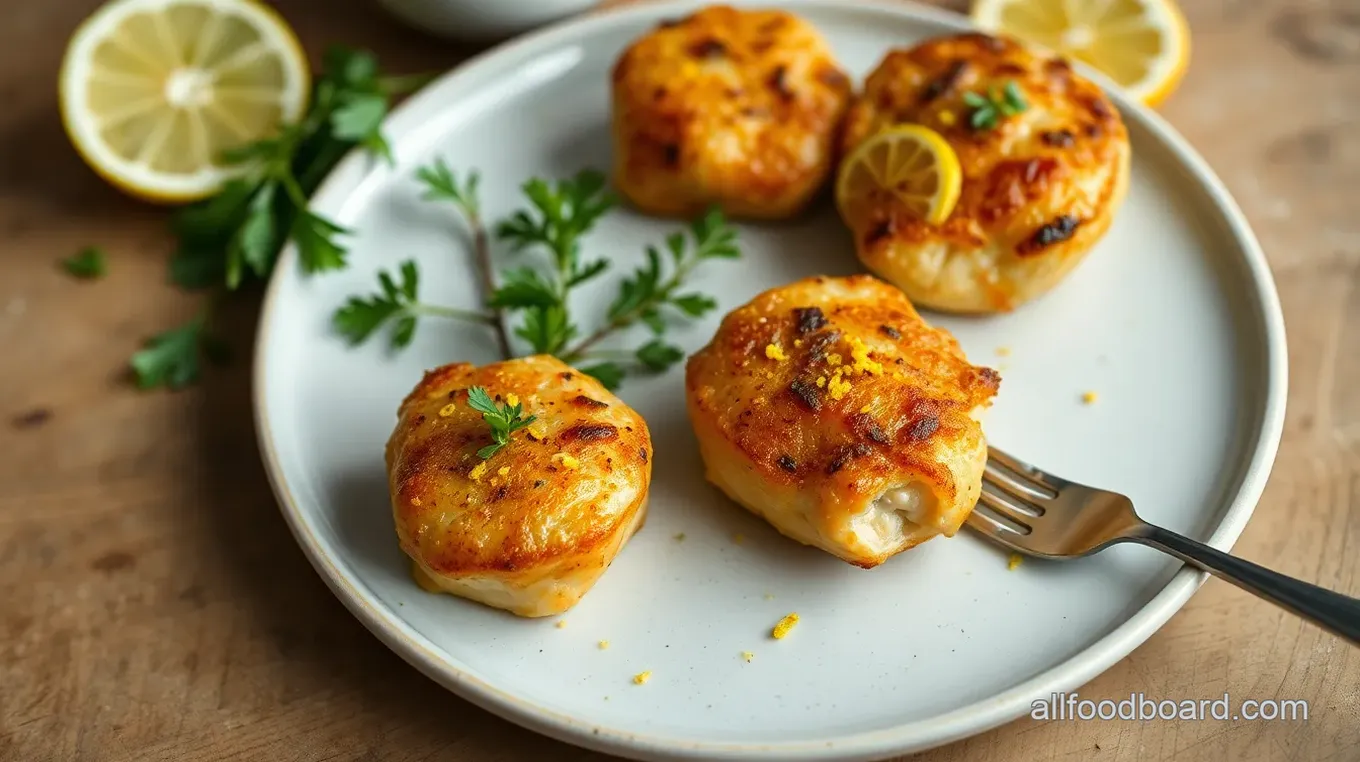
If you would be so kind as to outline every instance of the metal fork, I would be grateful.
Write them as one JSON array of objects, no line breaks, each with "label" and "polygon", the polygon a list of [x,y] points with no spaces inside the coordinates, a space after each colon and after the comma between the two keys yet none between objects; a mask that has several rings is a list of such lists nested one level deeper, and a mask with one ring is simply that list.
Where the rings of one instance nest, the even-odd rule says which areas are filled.
[{"label": "metal fork", "polygon": [[1128,496],[1071,482],[1041,470],[990,446],[981,497],[967,521],[971,527],[1006,548],[1036,557],[1059,560],[1086,556],[1120,542],[1136,542],[1161,550],[1309,620],[1356,645],[1360,645],[1360,600],[1273,572],[1142,520],[1136,513]]}]

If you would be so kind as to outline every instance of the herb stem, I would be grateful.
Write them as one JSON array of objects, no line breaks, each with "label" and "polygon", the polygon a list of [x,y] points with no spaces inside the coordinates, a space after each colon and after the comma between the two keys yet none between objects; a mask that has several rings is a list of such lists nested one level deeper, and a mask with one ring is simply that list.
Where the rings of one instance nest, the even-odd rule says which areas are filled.
[{"label": "herb stem", "polygon": [[610,321],[584,339],[573,348],[567,350],[560,356],[563,361],[570,364],[583,359],[589,349],[612,334],[630,326],[649,309],[654,309],[668,300],[674,291],[699,261],[700,257],[696,256],[681,261],[672,275],[658,290],[655,297],[639,304],[634,308]]},{"label": "herb stem", "polygon": [[[464,210],[473,239],[473,244],[477,266],[480,275],[483,303],[490,301],[496,290],[495,278],[490,250],[490,240],[478,211],[472,207],[465,207]],[[503,359],[509,360],[514,356],[509,340],[509,335],[505,327],[504,310],[499,307],[493,307],[489,319],[494,331],[498,349]]]},{"label": "herb stem", "polygon": [[427,316],[448,318],[483,324],[491,324],[495,319],[493,315],[486,313],[443,306],[423,303],[413,303],[406,308],[413,314]]}]

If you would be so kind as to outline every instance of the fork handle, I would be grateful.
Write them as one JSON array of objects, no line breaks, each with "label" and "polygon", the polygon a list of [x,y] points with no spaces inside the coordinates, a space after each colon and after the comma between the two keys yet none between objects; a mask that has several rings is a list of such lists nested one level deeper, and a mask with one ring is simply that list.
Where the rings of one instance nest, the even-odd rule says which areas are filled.
[{"label": "fork handle", "polygon": [[1286,609],[1349,641],[1360,647],[1360,600],[1274,572],[1261,566],[1232,556],[1169,530],[1145,523],[1140,528],[1126,535],[1127,539],[1159,549]]}]

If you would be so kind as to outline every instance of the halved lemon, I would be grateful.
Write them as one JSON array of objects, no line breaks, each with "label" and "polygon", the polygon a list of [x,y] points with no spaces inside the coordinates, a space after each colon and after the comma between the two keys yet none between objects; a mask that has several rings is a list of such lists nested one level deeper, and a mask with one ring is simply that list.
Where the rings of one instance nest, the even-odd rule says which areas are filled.
[{"label": "halved lemon", "polygon": [[835,191],[837,206],[847,221],[859,216],[886,198],[893,198],[914,215],[931,224],[938,225],[948,218],[959,198],[962,176],[959,160],[954,150],[940,134],[922,125],[908,124],[886,128],[861,142],[840,165]]},{"label": "halved lemon", "polygon": [[1190,32],[1184,16],[1173,0],[974,0],[972,19],[984,29],[1010,35],[1085,62],[1109,76],[1135,98],[1148,105],[1156,105],[1172,93],[1188,66],[1190,51]]},{"label": "halved lemon", "polygon": [[112,0],[82,23],[68,44],[60,75],[60,102],[64,127],[77,150],[95,171],[125,192],[153,201],[182,202],[207,197],[241,169],[223,164],[222,151],[273,135],[282,124],[302,117],[310,86],[306,58],[291,28],[268,7],[248,0]]}]

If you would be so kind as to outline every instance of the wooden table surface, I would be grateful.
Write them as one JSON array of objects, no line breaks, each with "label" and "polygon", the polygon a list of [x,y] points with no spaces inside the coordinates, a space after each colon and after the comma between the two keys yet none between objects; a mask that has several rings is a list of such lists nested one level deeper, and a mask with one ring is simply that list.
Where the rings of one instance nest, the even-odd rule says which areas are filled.
[{"label": "wooden table surface", "polygon": [[[56,111],[55,78],[64,41],[95,0],[12,3],[0,28],[0,507],[0,760],[590,760],[606,758],[533,735],[455,698],[383,647],[333,598],[290,538],[260,467],[251,421],[248,356],[258,293],[238,300],[225,318],[240,361],[188,392],[137,392],[126,381],[126,359],[144,337],[186,318],[198,303],[166,285],[166,212],[119,196],[86,169],[67,144]],[[1353,0],[1185,0],[1195,45],[1188,79],[1162,110],[1218,171],[1250,218],[1273,264],[1289,331],[1291,388],[1285,435],[1269,487],[1236,549],[1241,556],[1327,587],[1360,596],[1360,13]],[[1307,699],[1308,722],[1038,722],[1027,719],[918,757],[931,762],[1051,760],[1360,760],[1360,651],[1222,582],[1210,580],[1180,613],[1132,655],[1082,689],[1083,696],[1118,699],[1137,691],[1156,698]],[[421,37],[390,22],[370,0],[290,0],[278,4],[314,56],[331,41],[371,47],[394,73],[452,66],[472,50]],[[92,242],[110,252],[110,275],[97,283],[78,282],[59,272],[55,261]]]}]

